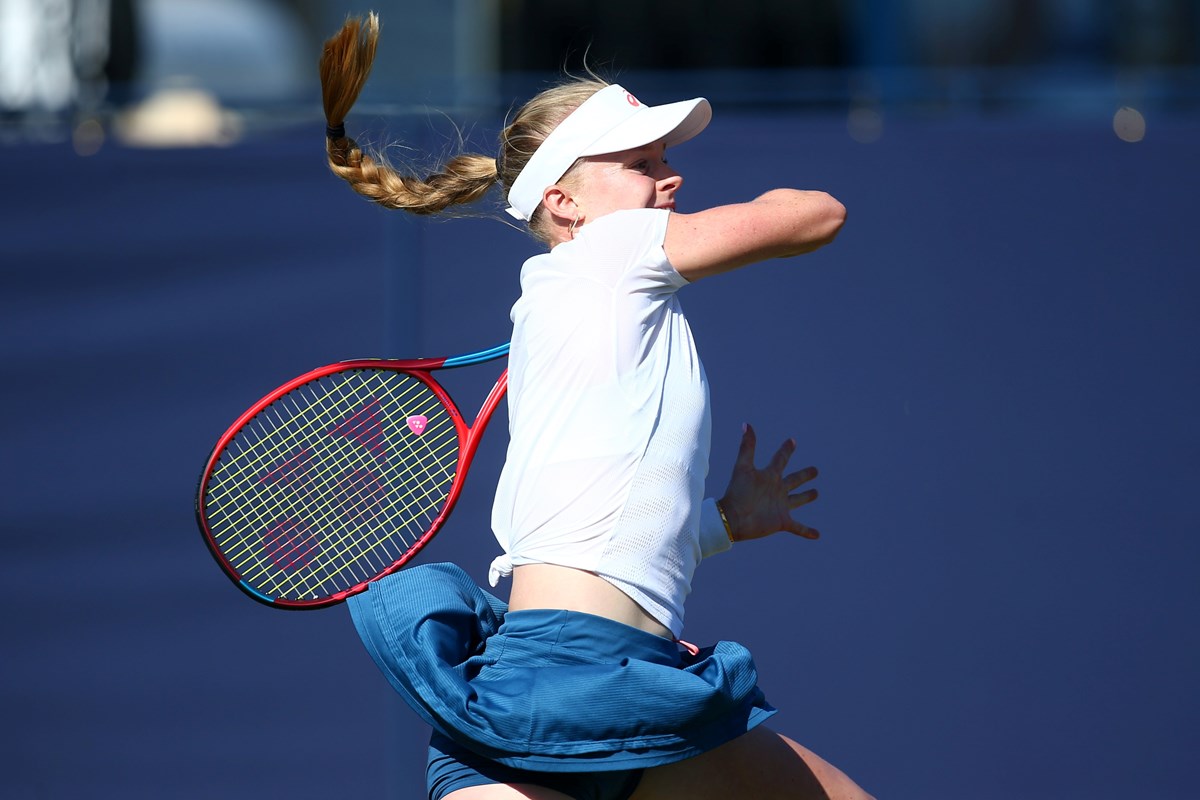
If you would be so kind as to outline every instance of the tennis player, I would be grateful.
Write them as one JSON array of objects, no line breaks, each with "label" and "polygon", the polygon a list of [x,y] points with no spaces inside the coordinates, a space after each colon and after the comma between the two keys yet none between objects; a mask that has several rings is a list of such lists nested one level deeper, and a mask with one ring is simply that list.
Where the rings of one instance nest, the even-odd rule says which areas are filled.
[{"label": "tennis player", "polygon": [[720,500],[703,498],[710,439],[709,384],[677,295],[686,285],[762,261],[805,254],[832,242],[846,218],[843,206],[824,192],[777,189],[748,202],[684,214],[674,208],[684,180],[668,163],[668,150],[701,133],[712,115],[704,98],[651,107],[621,86],[577,79],[540,93],[517,112],[500,136],[498,156],[460,154],[425,178],[400,173],[347,138],[343,122],[368,73],[378,34],[377,19],[352,20],[327,44],[322,63],[330,167],[356,190],[385,206],[423,214],[478,200],[499,182],[513,216],[549,249],[520,268],[521,294],[513,309],[508,403],[511,440],[495,497],[491,524],[502,551],[491,564],[490,583],[512,580],[507,605],[478,586],[457,566],[432,563],[385,577],[349,601],[356,628],[384,675],[433,730],[426,776],[430,799],[464,800],[487,798],[586,799],[867,798],[849,778],[802,746],[760,724],[775,712],[758,688],[754,664],[746,648],[728,641],[701,650],[681,642],[685,602],[699,561],[739,543],[783,531],[814,540],[819,534],[794,518],[793,511],[816,498],[814,468],[786,471],[795,443],[785,442],[762,469],[755,467],[755,433],[747,425],[728,487]]}]

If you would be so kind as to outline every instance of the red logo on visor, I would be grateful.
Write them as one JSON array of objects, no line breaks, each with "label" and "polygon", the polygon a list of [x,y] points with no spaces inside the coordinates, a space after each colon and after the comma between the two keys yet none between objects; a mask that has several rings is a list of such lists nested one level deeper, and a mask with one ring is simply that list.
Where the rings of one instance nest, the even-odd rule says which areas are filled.
[{"label": "red logo on visor", "polygon": [[640,101],[630,93],[626,91],[626,98],[628,103],[632,106],[636,107],[640,105]]}]

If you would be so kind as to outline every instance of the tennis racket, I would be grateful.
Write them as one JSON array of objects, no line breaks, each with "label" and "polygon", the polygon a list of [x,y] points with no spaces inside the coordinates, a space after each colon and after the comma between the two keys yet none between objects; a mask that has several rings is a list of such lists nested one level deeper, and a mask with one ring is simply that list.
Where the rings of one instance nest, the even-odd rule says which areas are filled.
[{"label": "tennis racket", "polygon": [[354,360],[322,367],[289,381],[250,407],[219,439],[201,474],[196,502],[196,518],[210,551],[230,578],[250,597],[276,608],[307,609],[329,606],[365,589],[368,582],[396,571],[418,553],[438,531],[456,504],[480,439],[508,387],[504,369],[469,427],[451,398],[430,373],[494,360],[508,354],[508,343],[488,350],[453,357],[410,360]]}]

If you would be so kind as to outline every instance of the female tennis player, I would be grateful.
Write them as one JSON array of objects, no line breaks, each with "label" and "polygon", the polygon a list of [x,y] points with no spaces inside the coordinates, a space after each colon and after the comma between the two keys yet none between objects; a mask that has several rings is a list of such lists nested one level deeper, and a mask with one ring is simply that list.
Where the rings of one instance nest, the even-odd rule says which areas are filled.
[{"label": "female tennis player", "polygon": [[651,107],[621,86],[576,79],[540,93],[517,112],[500,136],[498,155],[459,154],[424,178],[400,173],[347,138],[343,122],[367,77],[378,34],[377,19],[353,20],[328,42],[322,59],[329,164],[355,190],[388,207],[426,215],[479,199],[499,182],[512,215],[549,249],[520,268],[521,295],[512,310],[509,398],[510,445],[494,499],[492,525],[503,552],[491,563],[490,583],[512,580],[507,605],[472,582],[460,568],[442,563],[411,568],[382,579],[349,601],[356,628],[375,661],[401,695],[433,728],[427,772],[428,795],[435,800],[494,798],[687,798],[866,798],[848,777],[800,745],[760,724],[774,712],[757,686],[755,667],[745,647],[726,641],[701,650],[680,641],[686,599],[698,561],[739,543],[783,531],[814,540],[819,534],[795,519],[792,512],[815,498],[815,468],[786,471],[795,443],[785,442],[762,469],[755,467],[755,433],[747,425],[727,490],[719,500],[703,498],[711,432],[707,380],[676,293],[684,287],[758,262],[808,253],[833,241],[846,216],[842,205],[824,192],[777,189],[745,202],[684,214],[674,208],[684,179],[667,163],[667,150],[701,133],[712,115],[704,98]]}]

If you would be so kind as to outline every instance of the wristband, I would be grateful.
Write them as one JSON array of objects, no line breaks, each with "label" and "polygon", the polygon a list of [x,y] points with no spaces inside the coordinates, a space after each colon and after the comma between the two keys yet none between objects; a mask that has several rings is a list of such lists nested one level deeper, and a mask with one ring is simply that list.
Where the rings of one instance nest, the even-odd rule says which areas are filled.
[{"label": "wristband", "polygon": [[731,544],[735,542],[735,541],[729,521],[719,500],[714,503],[724,526],[726,533]]}]

